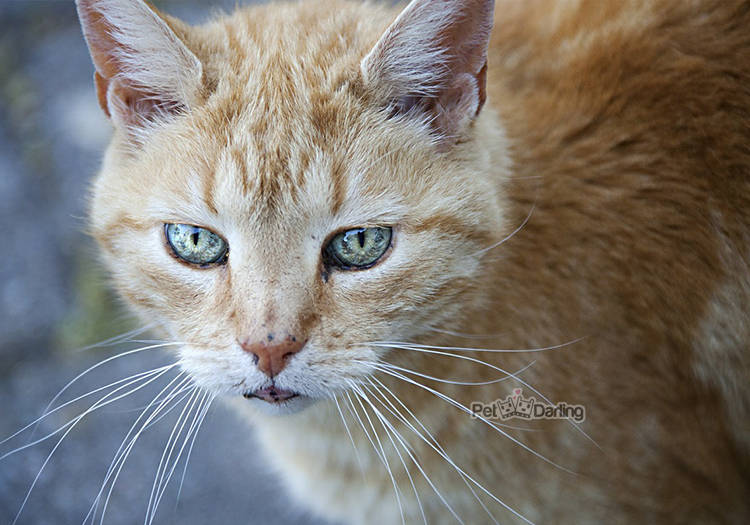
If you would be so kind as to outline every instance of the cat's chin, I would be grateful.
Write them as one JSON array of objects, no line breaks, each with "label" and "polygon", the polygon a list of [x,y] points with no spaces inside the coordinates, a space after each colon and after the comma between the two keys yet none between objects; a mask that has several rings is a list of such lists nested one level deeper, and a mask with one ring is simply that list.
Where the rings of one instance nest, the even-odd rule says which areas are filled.
[{"label": "cat's chin", "polygon": [[301,412],[315,403],[316,399],[306,396],[298,395],[294,397],[283,401],[275,402],[269,402],[265,400],[257,398],[248,398],[246,402],[256,410],[264,415],[277,416],[284,416],[296,414]]}]

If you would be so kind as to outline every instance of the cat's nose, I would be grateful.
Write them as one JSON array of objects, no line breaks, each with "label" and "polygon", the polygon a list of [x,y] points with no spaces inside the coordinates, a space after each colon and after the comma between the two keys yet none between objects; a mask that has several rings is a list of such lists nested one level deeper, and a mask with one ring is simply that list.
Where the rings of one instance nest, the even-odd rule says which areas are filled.
[{"label": "cat's nose", "polygon": [[247,340],[240,342],[241,348],[253,356],[255,363],[259,369],[272,378],[278,375],[285,367],[289,359],[303,348],[306,342],[291,335],[279,340],[274,334],[268,334],[265,340]]}]

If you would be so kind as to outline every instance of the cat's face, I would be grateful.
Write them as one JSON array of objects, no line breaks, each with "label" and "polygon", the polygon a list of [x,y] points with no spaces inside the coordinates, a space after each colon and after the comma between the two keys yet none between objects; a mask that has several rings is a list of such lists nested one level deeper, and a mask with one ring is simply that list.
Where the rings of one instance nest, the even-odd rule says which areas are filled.
[{"label": "cat's face", "polygon": [[[437,140],[441,131],[414,109],[398,112],[377,86],[368,86],[367,68],[360,65],[386,27],[381,19],[368,24],[359,8],[337,16],[299,7],[295,16],[253,10],[186,36],[193,48],[201,48],[202,84],[211,86],[178,113],[156,117],[139,131],[124,127],[118,131],[94,190],[93,229],[104,250],[119,290],[145,319],[158,325],[171,339],[185,344],[179,350],[183,368],[202,386],[214,392],[245,395],[272,390],[300,397],[279,403],[265,394],[269,407],[288,408],[309,399],[327,398],[348,387],[348,381],[367,375],[382,351],[371,342],[412,340],[433,326],[448,326],[474,298],[482,261],[477,253],[497,240],[502,224],[502,205],[492,172],[478,140],[482,119],[472,120],[455,140]],[[219,261],[209,264],[190,264],[180,252],[169,224],[198,226],[218,244]],[[331,244],[338,234],[351,231],[354,251],[372,243],[357,265],[330,256],[342,243]],[[276,30],[255,33],[247,21],[252,14]],[[302,17],[317,36],[313,43],[294,28]],[[240,41],[226,45],[228,33]],[[187,244],[200,237],[187,235]]]}]

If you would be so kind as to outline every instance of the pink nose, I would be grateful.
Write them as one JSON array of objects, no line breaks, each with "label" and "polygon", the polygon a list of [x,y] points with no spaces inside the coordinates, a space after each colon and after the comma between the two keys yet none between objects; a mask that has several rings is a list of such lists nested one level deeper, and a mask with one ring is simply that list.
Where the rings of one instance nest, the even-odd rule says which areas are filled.
[{"label": "pink nose", "polygon": [[272,378],[278,375],[285,367],[290,357],[304,348],[306,341],[300,341],[291,335],[280,341],[275,341],[273,335],[269,333],[267,340],[252,342],[247,340],[241,343],[243,350],[254,356],[255,362],[259,369]]}]

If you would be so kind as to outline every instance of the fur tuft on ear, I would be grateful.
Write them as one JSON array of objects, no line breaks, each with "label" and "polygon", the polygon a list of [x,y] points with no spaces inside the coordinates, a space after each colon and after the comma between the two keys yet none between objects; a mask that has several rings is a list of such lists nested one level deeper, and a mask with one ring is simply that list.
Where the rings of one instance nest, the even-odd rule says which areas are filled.
[{"label": "fur tuft on ear", "polygon": [[444,143],[454,142],[457,136],[480,111],[486,99],[486,82],[487,50],[493,22],[494,0],[413,0],[388,29],[368,55],[362,60],[361,69],[365,82],[381,94],[396,114],[416,114],[429,121]]},{"label": "fur tuft on ear", "polygon": [[116,125],[130,130],[143,127],[155,117],[190,108],[200,93],[203,73],[201,63],[179,38],[167,22],[142,0],[75,0],[83,32],[95,66],[95,82],[101,107]]}]

